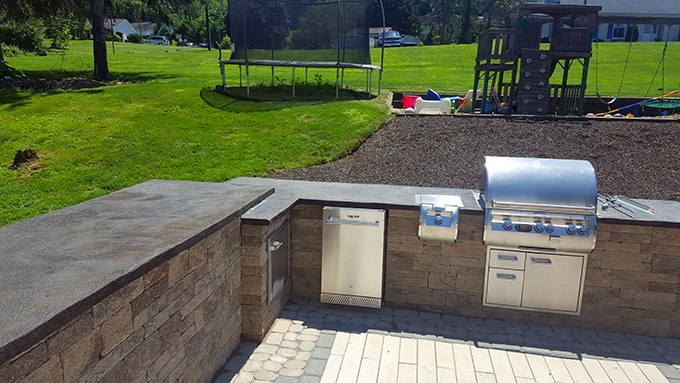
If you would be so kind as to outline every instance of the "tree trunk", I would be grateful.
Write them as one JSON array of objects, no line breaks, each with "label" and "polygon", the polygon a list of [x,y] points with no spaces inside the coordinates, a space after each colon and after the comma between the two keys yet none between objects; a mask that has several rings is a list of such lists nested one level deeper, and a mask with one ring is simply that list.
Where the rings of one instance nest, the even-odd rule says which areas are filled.
[{"label": "tree trunk", "polygon": [[106,45],[106,31],[104,25],[104,7],[103,0],[92,0],[92,31],[93,35],[94,71],[93,79],[100,81],[108,81],[113,80],[113,76],[110,73],[108,67]]},{"label": "tree trunk", "polygon": [[0,64],[4,63],[4,58],[2,48],[1,41],[0,43]]},{"label": "tree trunk", "polygon": [[460,37],[459,42],[462,44],[467,44],[472,43],[470,33],[471,23],[471,10],[472,6],[471,4],[471,0],[465,0],[464,7],[462,24]]}]

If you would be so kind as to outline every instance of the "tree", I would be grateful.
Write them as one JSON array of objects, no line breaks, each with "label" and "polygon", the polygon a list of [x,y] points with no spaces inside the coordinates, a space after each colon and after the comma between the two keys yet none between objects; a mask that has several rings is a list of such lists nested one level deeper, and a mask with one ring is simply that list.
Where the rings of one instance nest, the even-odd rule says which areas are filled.
[{"label": "tree", "polygon": [[113,75],[109,72],[106,47],[106,32],[104,23],[105,19],[104,0],[92,0],[91,9],[91,13],[93,40],[94,70],[93,79],[100,81],[109,81],[113,79]]},{"label": "tree", "polygon": [[[386,26],[391,27],[403,34],[418,35],[422,29],[423,16],[428,13],[430,3],[423,0],[382,0],[385,13],[385,18]],[[369,20],[371,27],[375,27],[382,26],[382,12],[380,6],[380,1],[376,0],[372,6]]]}]

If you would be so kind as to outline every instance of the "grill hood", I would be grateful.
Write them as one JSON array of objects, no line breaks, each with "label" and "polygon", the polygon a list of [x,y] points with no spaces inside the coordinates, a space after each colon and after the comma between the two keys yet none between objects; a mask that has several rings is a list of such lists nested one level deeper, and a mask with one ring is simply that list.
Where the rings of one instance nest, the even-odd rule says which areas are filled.
[{"label": "grill hood", "polygon": [[[587,210],[562,211],[567,213],[594,214],[597,203],[597,187],[594,169],[588,161],[505,157],[498,157],[486,156],[485,161],[485,180],[484,197],[487,209],[494,208],[551,212],[562,212],[561,209],[553,209],[548,206],[584,208]],[[522,204],[532,205],[525,208]],[[539,206],[546,205],[545,209]],[[509,206],[503,204],[513,204]]]},{"label": "grill hood", "polygon": [[597,187],[595,174],[592,165],[588,161],[502,157],[485,157],[485,186],[484,190],[485,218],[484,243],[489,246],[498,246],[517,249],[540,249],[544,251],[556,251],[586,253],[593,251],[596,238]]}]

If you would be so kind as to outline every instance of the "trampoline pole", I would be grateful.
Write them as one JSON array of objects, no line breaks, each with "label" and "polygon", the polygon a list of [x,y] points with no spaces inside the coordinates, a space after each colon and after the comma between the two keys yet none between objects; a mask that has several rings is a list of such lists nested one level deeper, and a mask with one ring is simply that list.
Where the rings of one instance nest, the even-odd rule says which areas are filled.
[{"label": "trampoline pole", "polygon": [[222,78],[222,83],[223,89],[226,89],[226,82],[225,71],[225,67],[224,63],[221,62],[220,65],[221,74]]},{"label": "trampoline pole", "polygon": [[308,83],[308,67],[305,67],[305,83]]},{"label": "trampoline pole", "polygon": [[273,87],[274,83],[274,66],[272,66],[271,69],[272,76],[272,80],[271,82]]},{"label": "trampoline pole", "polygon": [[292,67],[293,80],[292,85],[293,95],[293,99],[295,99],[295,66]]},{"label": "trampoline pole", "polygon": [[242,67],[243,66],[239,65],[239,87],[242,87]]},{"label": "trampoline pole", "polygon": [[339,65],[336,69],[336,101],[339,97]]},{"label": "trampoline pole", "polygon": [[342,68],[341,79],[341,84],[339,85],[344,86],[344,68]]},{"label": "trampoline pole", "polygon": [[371,68],[370,73],[369,90],[368,98],[370,101],[372,94],[372,74],[373,70]]},{"label": "trampoline pole", "polygon": [[250,97],[249,72],[249,66],[250,65],[246,64],[246,69],[247,87],[247,94],[248,98]]},{"label": "trampoline pole", "polygon": [[[369,83],[369,70],[368,68],[366,72],[367,78],[366,76],[367,85],[366,83],[367,91],[369,91],[370,93],[369,86],[370,86]],[[369,94],[369,98],[370,100],[370,96]]]}]

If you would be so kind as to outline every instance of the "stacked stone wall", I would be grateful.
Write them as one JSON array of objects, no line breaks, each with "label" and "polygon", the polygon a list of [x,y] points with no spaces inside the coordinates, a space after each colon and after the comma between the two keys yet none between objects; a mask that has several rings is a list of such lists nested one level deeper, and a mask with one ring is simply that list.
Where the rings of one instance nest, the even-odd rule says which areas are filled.
[{"label": "stacked stone wall", "polygon": [[113,382],[209,382],[213,374],[225,361],[240,341],[241,327],[241,253],[240,220],[237,219],[108,296],[23,353],[0,365],[0,383],[53,382]]},{"label": "stacked stone wall", "polygon": [[269,275],[269,255],[267,247],[267,238],[289,220],[291,214],[284,214],[267,225],[244,223],[241,228],[242,242],[242,284],[243,304],[242,308],[243,322],[243,338],[254,341],[261,341],[273,323],[282,306],[288,299],[291,287],[290,280],[284,287],[281,293],[270,304],[268,295]]},{"label": "stacked stone wall", "polygon": [[[581,315],[573,315],[488,307],[482,305],[487,247],[483,243],[484,216],[479,214],[464,212],[460,215],[458,239],[456,243],[418,240],[418,211],[389,209],[387,221],[387,237],[385,259],[384,302],[386,306],[430,311],[485,318],[491,318],[623,332],[633,334],[680,338],[680,228],[631,225],[623,223],[599,223],[596,248],[588,257]],[[292,210],[293,266],[293,291],[295,295],[318,299],[321,283],[322,206],[300,205]]]}]

